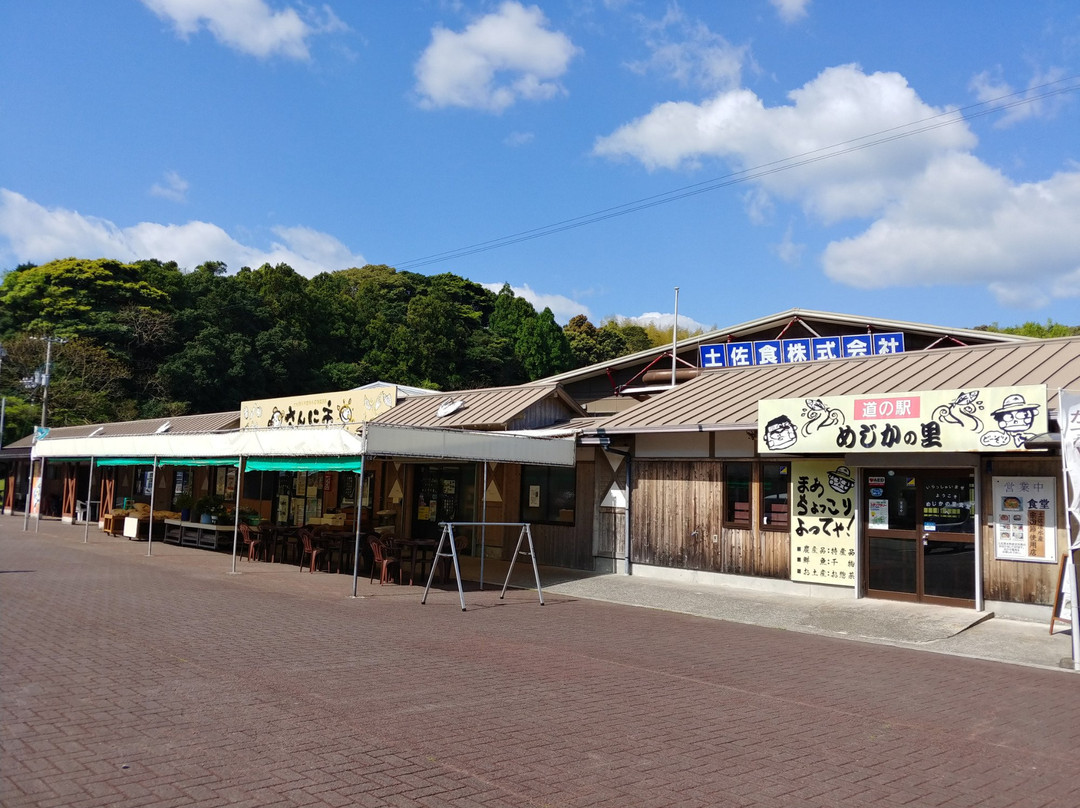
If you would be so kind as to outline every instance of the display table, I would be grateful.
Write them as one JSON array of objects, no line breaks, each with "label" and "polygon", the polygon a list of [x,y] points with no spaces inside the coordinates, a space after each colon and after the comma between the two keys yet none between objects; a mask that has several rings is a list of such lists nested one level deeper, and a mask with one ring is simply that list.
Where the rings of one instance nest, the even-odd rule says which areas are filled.
[{"label": "display table", "polygon": [[233,537],[235,529],[234,524],[207,524],[199,522],[189,522],[176,519],[164,519],[165,531],[164,541],[169,543],[214,550],[231,550],[233,545]]}]

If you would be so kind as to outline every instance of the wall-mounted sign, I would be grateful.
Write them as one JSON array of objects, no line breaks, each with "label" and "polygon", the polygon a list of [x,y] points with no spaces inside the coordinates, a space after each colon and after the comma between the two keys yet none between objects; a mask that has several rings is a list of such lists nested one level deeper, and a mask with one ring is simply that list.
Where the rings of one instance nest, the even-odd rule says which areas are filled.
[{"label": "wall-mounted sign", "polygon": [[343,427],[358,426],[393,407],[397,402],[397,388],[392,385],[359,390],[343,391],[298,397],[247,401],[241,403],[241,429],[270,428],[284,428],[304,426],[328,426]]},{"label": "wall-mounted sign", "polygon": [[760,453],[957,452],[1022,451],[1030,438],[1048,431],[1046,385],[1005,388],[982,388],[810,398],[768,399],[758,402],[758,446]]},{"label": "wall-mounted sign", "polygon": [[884,333],[823,337],[784,339],[708,344],[699,346],[700,367],[707,368],[745,367],[764,365],[791,364],[841,358],[852,358],[891,354],[904,352],[904,335],[901,331]]},{"label": "wall-mounted sign", "polygon": [[1051,563],[1057,562],[1056,541],[1056,479],[1051,477],[994,477],[992,481],[996,558]]},{"label": "wall-mounted sign", "polygon": [[854,482],[850,470],[838,460],[796,460],[791,463],[793,504],[790,542],[791,552],[791,580],[854,587],[856,583],[855,543],[856,539],[856,520]]}]

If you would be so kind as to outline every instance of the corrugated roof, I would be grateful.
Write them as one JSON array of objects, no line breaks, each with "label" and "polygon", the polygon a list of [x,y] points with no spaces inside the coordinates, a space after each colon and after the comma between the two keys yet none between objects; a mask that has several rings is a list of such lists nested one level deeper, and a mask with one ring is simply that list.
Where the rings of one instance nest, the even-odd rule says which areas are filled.
[{"label": "corrugated roof", "polygon": [[[375,423],[485,430],[509,428],[512,422],[523,415],[529,408],[549,398],[555,398],[562,402],[570,415],[581,416],[585,414],[558,384],[541,386],[532,385],[446,392],[436,396],[418,396],[407,399],[373,419]],[[440,417],[440,407],[452,411]],[[460,406],[454,407],[453,402],[462,401]]]},{"label": "corrugated roof", "polygon": [[[972,329],[940,326],[929,324],[795,308],[785,311],[718,329],[679,341],[676,349],[681,353],[700,345],[728,341],[772,327],[781,328],[794,319],[845,326],[856,324],[877,332],[900,331],[910,334],[919,334],[967,343],[1011,343],[1029,341],[1029,337]],[[649,361],[670,348],[670,343],[538,380],[534,384],[566,383],[612,369],[627,367]]]},{"label": "corrugated roof", "polygon": [[612,434],[657,431],[712,430],[736,428],[756,428],[758,400],[767,399],[904,392],[939,389],[956,389],[1046,384],[1050,410],[1056,411],[1059,388],[1080,390],[1080,336],[1006,344],[991,344],[855,359],[844,359],[800,364],[714,370],[602,422],[595,431]]},{"label": "corrugated roof", "polygon": [[[89,437],[126,437],[157,434],[166,431],[170,434],[188,434],[220,432],[239,428],[240,415],[239,411],[218,413],[178,416],[143,420],[50,428],[48,439],[61,439]],[[9,444],[13,448],[33,445],[33,436],[31,435]]]}]

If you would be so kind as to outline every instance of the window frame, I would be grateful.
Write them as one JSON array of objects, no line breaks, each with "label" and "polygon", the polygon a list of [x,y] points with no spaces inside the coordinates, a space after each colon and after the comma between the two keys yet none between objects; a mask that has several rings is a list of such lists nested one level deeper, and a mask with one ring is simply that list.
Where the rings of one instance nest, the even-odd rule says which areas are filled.
[{"label": "window frame", "polygon": [[[732,528],[749,530],[753,528],[752,504],[753,500],[752,492],[754,485],[754,461],[747,460],[743,461],[730,461],[723,464],[722,476],[723,480],[723,526]],[[745,519],[735,517],[736,510],[733,506],[744,501],[732,499],[733,490],[732,479],[729,475],[734,470],[745,466],[745,494],[746,514]]]},{"label": "window frame", "polygon": [[[577,466],[533,466],[523,465],[521,469],[519,511],[520,519],[523,523],[570,527],[576,526],[577,506]],[[559,510],[571,510],[571,519],[567,521],[552,517],[552,497],[568,491],[572,497],[572,508]],[[551,478],[556,475],[569,475],[569,490],[564,486],[559,488],[557,493]],[[541,505],[529,507],[529,488],[534,485],[539,485],[538,495]],[[541,510],[541,518],[530,518],[530,511]]]},{"label": "window frame", "polygon": [[[759,481],[757,494],[759,513],[758,522],[761,530],[789,532],[791,523],[790,505],[791,493],[791,462],[771,461],[758,461]],[[783,522],[769,521],[772,515],[767,507],[766,498],[770,495],[766,491],[766,469],[769,465],[784,469],[780,476],[785,482],[785,495],[784,502],[787,507],[786,517]]]}]

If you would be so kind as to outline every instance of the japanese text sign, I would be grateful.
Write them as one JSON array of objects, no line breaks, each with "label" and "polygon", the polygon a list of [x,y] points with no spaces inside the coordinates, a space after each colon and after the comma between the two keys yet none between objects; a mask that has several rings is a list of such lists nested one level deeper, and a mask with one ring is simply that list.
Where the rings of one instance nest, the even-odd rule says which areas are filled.
[{"label": "japanese text sign", "polygon": [[915,452],[955,452],[1024,451],[1026,441],[1048,430],[1046,386],[1040,385],[1005,388],[979,388],[829,397],[761,400],[758,407],[758,446],[760,453]]},{"label": "japanese text sign", "polygon": [[835,460],[797,460],[792,462],[792,513],[790,547],[791,551],[791,580],[854,587],[856,583],[856,559],[855,555],[856,521],[854,482],[850,470]]}]

